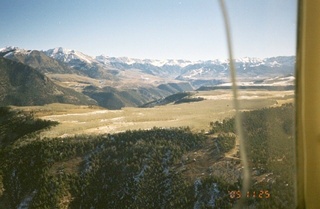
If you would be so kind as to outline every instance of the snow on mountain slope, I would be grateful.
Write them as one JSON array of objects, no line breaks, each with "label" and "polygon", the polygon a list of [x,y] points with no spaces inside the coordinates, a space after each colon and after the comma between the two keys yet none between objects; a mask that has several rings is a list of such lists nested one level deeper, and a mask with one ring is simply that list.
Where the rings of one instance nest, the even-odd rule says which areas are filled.
[{"label": "snow on mountain slope", "polygon": [[184,67],[188,65],[198,63],[203,61],[197,61],[197,62],[186,60],[176,59],[178,60],[172,59],[159,60],[157,59],[142,59],[123,57],[111,57],[103,55],[99,55],[101,56],[96,56],[96,60],[102,63],[114,63],[116,62],[128,65],[137,64],[147,64],[152,65],[158,67],[162,67],[166,65],[169,66],[175,66]]},{"label": "snow on mountain slope", "polygon": [[105,79],[110,80],[114,80],[114,75],[118,74],[118,69],[113,67],[109,63],[105,63],[101,62],[90,56],[78,51],[59,47],[51,49],[44,51],[46,55],[54,59],[64,63],[68,66],[79,71],[80,72],[92,78]]},{"label": "snow on mountain slope", "polygon": [[4,48],[0,48],[0,53],[4,53],[17,50],[20,48],[12,46],[8,46]]},{"label": "snow on mountain slope", "polygon": [[[111,64],[111,65],[124,71],[132,69],[137,69],[144,73],[162,77],[167,77],[185,81],[205,80],[220,79],[229,79],[229,60],[215,60],[199,61],[177,60],[170,59],[164,60],[140,59],[135,59],[124,57],[119,58],[103,56],[95,57],[99,62]],[[258,79],[279,76],[284,76],[294,72],[295,60],[295,56],[291,56],[287,57],[277,57],[261,59],[259,58],[251,58],[247,57],[234,60],[235,65],[239,80],[240,79]]]},{"label": "snow on mountain slope", "polygon": [[[225,66],[229,64],[229,60],[202,60],[194,61],[179,59],[167,59],[163,60],[151,59],[142,59],[123,57],[111,57],[103,55],[98,56],[94,57],[90,56],[78,51],[59,47],[55,48],[44,51],[46,55],[60,61],[68,63],[77,60],[86,63],[91,64],[95,63],[108,64],[113,63],[124,64],[128,66],[131,66],[135,64],[150,65],[157,67],[171,66],[175,66],[180,68],[184,68],[192,66],[201,66],[197,69],[199,69],[205,66],[216,65]],[[251,67],[257,67],[262,65],[270,67],[291,66],[295,66],[295,56],[280,56],[278,57],[273,57],[264,59],[247,57],[236,59],[234,61],[236,66]],[[16,53],[30,53],[32,50],[21,49],[17,47],[10,46],[8,47],[0,49],[0,53],[4,53],[13,51]]]},{"label": "snow on mountain slope", "polygon": [[12,46],[7,46],[9,47],[1,48],[0,50],[0,54],[2,54],[2,56],[6,58],[6,57],[10,57],[11,56],[15,53],[24,54],[26,55],[31,53],[33,51],[31,50],[27,50]]},{"label": "snow on mountain slope", "polygon": [[[116,79],[125,79],[128,72],[138,72],[140,76],[144,74],[146,78],[151,75],[159,78],[163,80],[171,79],[181,81],[196,82],[194,81],[224,80],[228,80],[229,76],[229,60],[218,60],[194,61],[179,59],[168,59],[164,60],[150,59],[141,59],[125,57],[111,57],[103,55],[93,57],[78,51],[59,47],[43,51],[46,55],[66,64],[71,67],[93,78],[102,78],[111,80]],[[251,80],[256,80],[269,78],[279,76],[285,76],[294,72],[295,64],[295,56],[281,56],[279,57],[273,57],[264,59],[247,57],[236,59],[234,61],[237,73],[238,79]],[[10,52],[19,53],[30,53],[30,50],[24,50],[13,47],[8,47],[0,50],[1,55],[8,52],[5,56],[10,56]]]},{"label": "snow on mountain slope", "polygon": [[[240,86],[293,86],[295,81],[295,77],[291,75],[287,75],[289,76],[279,76],[271,78],[268,78],[260,80],[253,81],[237,82],[237,85]],[[232,83],[228,82],[225,83],[217,85],[218,86],[232,86]]]},{"label": "snow on mountain slope", "polygon": [[[168,66],[176,66],[182,68],[192,65],[225,65],[229,64],[229,60],[202,60],[194,61],[178,59],[167,59],[163,60],[151,59],[140,59],[124,57],[112,57],[101,55],[94,58],[98,61],[104,63],[114,63],[116,62],[128,65],[137,64],[147,64],[159,67]],[[247,57],[236,59],[234,61],[236,65],[242,65],[250,67],[256,67],[261,65],[265,65],[271,67],[276,67],[284,65],[294,65],[295,61],[294,56],[290,56],[286,57],[285,56],[281,57],[275,57],[262,59],[260,58],[253,58]]]},{"label": "snow on mountain slope", "polygon": [[60,61],[67,62],[67,63],[73,60],[78,60],[83,61],[89,63],[97,62],[95,59],[88,55],[84,54],[81,52],[64,48],[60,47],[58,47],[56,48],[50,49],[44,52],[48,55],[48,56]]},{"label": "snow on mountain slope", "polygon": [[79,74],[79,71],[75,71],[77,70],[71,68],[64,64],[59,62],[53,58],[47,56],[44,52],[36,50],[29,50],[21,49],[17,47],[10,47],[12,46],[0,49],[0,57],[3,57],[29,66],[33,68],[38,70],[40,72],[46,74],[46,73],[55,74]]}]

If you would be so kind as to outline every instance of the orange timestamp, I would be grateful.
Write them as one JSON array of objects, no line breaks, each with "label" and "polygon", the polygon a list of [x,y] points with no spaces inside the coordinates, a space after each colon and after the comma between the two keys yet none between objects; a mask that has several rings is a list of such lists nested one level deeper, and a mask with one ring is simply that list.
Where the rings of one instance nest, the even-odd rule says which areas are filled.
[{"label": "orange timestamp", "polygon": [[228,191],[230,199],[239,199],[243,196],[247,198],[254,198],[267,199],[271,197],[271,195],[269,191],[268,190],[252,191],[247,191],[247,192],[243,194],[240,190],[231,190],[233,191]]}]

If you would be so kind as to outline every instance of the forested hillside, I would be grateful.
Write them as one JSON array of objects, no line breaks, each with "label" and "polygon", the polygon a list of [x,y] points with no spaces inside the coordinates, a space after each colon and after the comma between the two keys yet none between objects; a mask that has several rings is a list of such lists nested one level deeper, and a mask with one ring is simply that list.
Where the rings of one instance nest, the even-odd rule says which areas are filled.
[{"label": "forested hillside", "polygon": [[[268,190],[271,194],[271,198],[263,204],[249,198],[251,204],[255,205],[255,208],[294,208],[295,182],[295,151],[294,128],[294,114],[295,110],[293,104],[287,104],[276,108],[268,108],[242,113],[242,123],[244,131],[244,135],[245,145],[247,150],[250,167],[252,171],[252,188],[250,192],[264,190]],[[211,123],[212,133],[229,132],[235,133],[234,117],[230,119],[226,119],[220,122]]]},{"label": "forested hillside", "polygon": [[[150,130],[128,131],[121,133],[96,136],[78,136],[66,138],[42,139],[35,135],[30,136],[32,140],[19,140],[1,150],[1,179],[0,208],[14,208],[25,206],[32,208],[230,208],[237,200],[237,196],[232,196],[231,192],[240,190],[241,184],[241,174],[236,170],[241,169],[241,163],[236,159],[228,159],[223,155],[235,147],[233,119],[227,119],[221,122],[215,122],[211,124],[213,134],[192,133],[189,128],[177,128],[167,129],[155,128]],[[250,192],[268,191],[269,197],[248,197],[246,202],[254,208],[293,208],[293,175],[294,171],[293,162],[294,151],[293,142],[293,105],[287,105],[282,107],[265,109],[243,113],[243,122],[246,132],[247,147],[250,159],[250,166],[252,170],[252,184]],[[202,164],[204,156],[199,153],[209,153],[211,165]],[[218,166],[225,162],[224,166],[226,173],[219,172]],[[195,174],[196,170],[205,170],[202,174]],[[198,156],[190,160],[187,156]],[[231,177],[235,177],[236,181],[231,181]],[[7,133],[13,130],[5,129]]]},{"label": "forested hillside", "polygon": [[49,127],[57,124],[57,122],[45,120],[35,119],[33,115],[24,113],[21,111],[15,111],[7,107],[0,107],[0,148],[3,148],[9,145],[12,145],[18,139],[24,136],[32,134],[38,131]]}]

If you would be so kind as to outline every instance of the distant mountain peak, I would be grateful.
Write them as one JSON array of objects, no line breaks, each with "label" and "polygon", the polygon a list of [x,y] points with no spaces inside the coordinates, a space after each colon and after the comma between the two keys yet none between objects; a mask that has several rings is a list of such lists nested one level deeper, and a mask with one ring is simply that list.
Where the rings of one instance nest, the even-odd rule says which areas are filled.
[{"label": "distant mountain peak", "polygon": [[20,49],[18,47],[12,46],[7,46],[3,48],[0,48],[0,52],[5,52]]},{"label": "distant mountain peak", "polygon": [[49,49],[48,51],[52,50],[52,53],[56,54],[60,53],[64,53],[65,54],[70,53],[68,52],[72,50],[61,47],[55,47],[57,48]]},{"label": "distant mountain peak", "polygon": [[69,62],[76,59],[90,63],[95,62],[94,58],[79,51],[69,49],[61,47],[55,47],[57,48],[50,49],[44,52],[46,55],[55,59],[65,62]]},{"label": "distant mountain peak", "polygon": [[11,52],[20,53],[27,54],[31,52],[33,50],[28,50],[22,49],[18,47],[12,46],[6,46],[8,47],[2,48],[0,49],[0,53],[5,55],[4,56],[4,57],[9,56],[7,55]]}]

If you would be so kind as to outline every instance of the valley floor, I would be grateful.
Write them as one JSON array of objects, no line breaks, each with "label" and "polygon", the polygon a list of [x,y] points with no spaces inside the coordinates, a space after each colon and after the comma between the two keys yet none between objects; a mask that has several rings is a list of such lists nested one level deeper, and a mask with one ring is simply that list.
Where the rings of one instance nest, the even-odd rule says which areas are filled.
[{"label": "valley floor", "polygon": [[[25,107],[15,107],[32,113],[37,117],[48,120],[58,121],[61,124],[42,133],[42,137],[64,137],[85,134],[97,134],[122,132],[127,130],[150,129],[154,127],[189,127],[196,132],[209,130],[209,125],[211,121],[221,120],[232,117],[234,114],[232,94],[230,90],[215,90],[213,91],[200,91],[195,93],[192,97],[201,97],[206,100],[191,103],[175,104],[170,104],[163,106],[158,106],[151,108],[139,108],[129,107],[118,110],[109,110],[91,106],[80,106],[60,104],[52,104],[43,106]],[[256,90],[240,90],[241,110],[246,111],[274,106],[279,106],[284,103],[293,102],[294,96],[294,91],[278,91]]]}]

